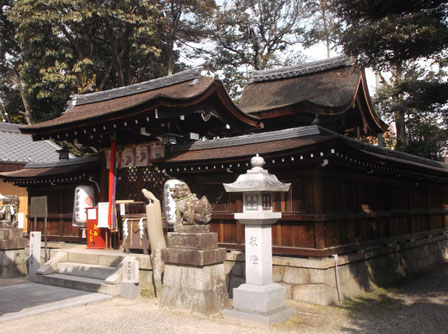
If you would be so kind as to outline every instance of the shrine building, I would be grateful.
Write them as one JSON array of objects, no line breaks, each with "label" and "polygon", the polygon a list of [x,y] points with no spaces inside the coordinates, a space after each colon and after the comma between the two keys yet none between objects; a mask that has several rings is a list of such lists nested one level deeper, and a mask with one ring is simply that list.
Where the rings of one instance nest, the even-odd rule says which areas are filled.
[{"label": "shrine building", "polygon": [[[206,195],[213,208],[210,230],[218,233],[219,246],[228,249],[227,260],[233,268],[241,268],[245,259],[238,255],[244,248],[244,228],[234,217],[234,213],[242,211],[242,196],[237,193],[226,193],[222,183],[230,183],[250,168],[250,160],[257,152],[266,162],[264,168],[292,187],[288,192],[274,194],[273,211],[283,212],[281,220],[272,226],[274,279],[287,287],[287,298],[329,305],[337,300],[336,289],[348,298],[375,285],[390,282],[422,267],[448,258],[448,165],[362,142],[361,137],[375,137],[387,130],[387,125],[378,117],[369,95],[364,71],[356,67],[344,56],[292,67],[254,72],[237,106],[229,97],[221,81],[200,69],[189,70],[165,77],[125,87],[73,97],[62,115],[55,119],[20,128],[21,132],[37,140],[62,140],[92,148],[94,155],[52,163],[26,165],[22,170],[0,173],[4,181],[28,189],[30,196],[48,196],[48,239],[58,241],[85,243],[80,227],[73,226],[74,189],[79,185],[92,185],[97,202],[109,202],[110,180],[114,180],[114,199],[127,205],[126,214],[119,216],[108,246],[117,247],[123,242],[122,219],[137,219],[145,215],[142,188],[150,190],[162,201],[163,183],[170,178],[182,179],[199,196]],[[244,281],[243,270],[229,271],[229,290]],[[340,287],[334,280],[335,264],[343,271]],[[42,221],[34,228],[42,230]],[[115,173],[111,179],[111,166]]]}]

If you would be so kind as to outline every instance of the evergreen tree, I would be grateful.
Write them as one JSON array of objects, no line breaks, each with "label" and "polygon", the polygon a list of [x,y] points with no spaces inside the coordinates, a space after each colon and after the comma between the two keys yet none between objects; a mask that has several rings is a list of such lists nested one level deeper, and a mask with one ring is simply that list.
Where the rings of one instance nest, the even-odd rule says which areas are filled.
[{"label": "evergreen tree", "polygon": [[[333,10],[342,21],[341,43],[346,54],[353,56],[360,65],[373,67],[377,72],[388,71],[392,76],[389,80],[383,77],[384,88],[379,92],[379,99],[386,110],[393,118],[396,128],[397,142],[396,149],[428,156],[435,156],[436,152],[428,153],[426,149],[419,153],[414,142],[423,141],[430,147],[436,148],[443,140],[439,140],[441,134],[446,133],[446,122],[442,123],[445,111],[443,107],[448,102],[446,76],[443,70],[447,63],[448,37],[448,3],[443,0],[374,0],[370,1],[358,0],[334,0]],[[427,131],[434,129],[434,135],[421,137],[422,132],[416,128],[421,125]],[[432,71],[426,71],[418,64],[425,64]],[[437,143],[429,143],[433,138]]]},{"label": "evergreen tree", "polygon": [[216,45],[210,60],[211,66],[216,70],[222,71],[225,77],[224,81],[232,96],[238,96],[249,71],[256,70],[263,70],[278,65],[285,65],[297,62],[303,58],[297,50],[292,50],[293,46],[303,42],[304,23],[310,12],[306,2],[289,0],[242,0],[225,3],[218,14],[215,23],[215,33],[212,39]]},{"label": "evergreen tree", "polygon": [[11,66],[18,75],[20,83],[13,83],[16,90],[23,89],[25,98],[22,103],[29,105],[28,123],[52,118],[60,114],[71,94],[84,93],[126,85],[161,76],[166,74],[166,68],[160,65],[160,58],[162,47],[158,34],[163,24],[158,10],[152,1],[117,0],[112,1],[68,0],[18,0],[13,2],[3,11],[12,27],[18,49],[11,57],[16,62]]}]

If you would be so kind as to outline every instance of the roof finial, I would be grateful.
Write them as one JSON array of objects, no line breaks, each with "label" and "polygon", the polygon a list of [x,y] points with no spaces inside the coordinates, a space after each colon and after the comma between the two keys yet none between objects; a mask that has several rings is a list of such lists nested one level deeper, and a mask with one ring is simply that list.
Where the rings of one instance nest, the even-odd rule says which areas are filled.
[{"label": "roof finial", "polygon": [[265,161],[262,157],[261,158],[257,152],[256,156],[255,156],[251,158],[251,162],[252,168],[258,167],[261,168],[264,166],[265,162]]}]

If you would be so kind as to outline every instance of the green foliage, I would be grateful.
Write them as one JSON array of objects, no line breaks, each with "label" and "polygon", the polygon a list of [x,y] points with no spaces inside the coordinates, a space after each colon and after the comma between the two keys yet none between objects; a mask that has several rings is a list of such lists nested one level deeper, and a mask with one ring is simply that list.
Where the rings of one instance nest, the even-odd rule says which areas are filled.
[{"label": "green foliage", "polygon": [[[377,100],[386,116],[396,119],[398,114],[402,114],[406,132],[406,142],[398,143],[398,147],[402,150],[409,153],[432,159],[441,160],[448,146],[448,120],[447,115],[448,85],[444,71],[428,71],[413,63],[401,68],[401,72],[393,72],[390,79],[383,78],[382,88],[377,93]],[[403,138],[397,138],[398,142]]]},{"label": "green foliage", "polygon": [[292,51],[292,47],[300,42],[304,28],[303,23],[310,12],[306,2],[286,0],[264,0],[260,1],[250,0],[243,0],[230,2],[223,5],[215,20],[215,33],[212,40],[217,44],[209,63],[214,69],[222,71],[225,77],[224,81],[232,96],[238,96],[244,83],[243,78],[247,78],[246,73],[253,70],[262,70],[278,65],[284,65],[289,52],[299,53],[296,51]]},{"label": "green foliage", "polygon": [[[378,93],[378,99],[385,113],[392,118],[396,126],[396,149],[431,158],[439,158],[442,151],[446,150],[446,105],[448,101],[447,77],[443,70],[448,61],[448,3],[443,0],[374,0],[370,1],[358,0],[334,0],[334,11],[342,21],[341,43],[346,53],[354,57],[360,65],[373,67],[376,71],[388,71],[392,74],[390,80],[383,78],[383,87]],[[424,70],[421,64],[432,70]]]},{"label": "green foliage", "polygon": [[214,0],[164,0],[159,2],[160,6],[160,10],[163,16],[163,27],[164,33],[163,40],[166,46],[167,64],[168,74],[172,74],[175,70],[175,66],[182,67],[182,64],[175,64],[176,59],[179,55],[180,49],[185,56],[190,57],[200,56],[201,48],[194,45],[211,36],[213,28],[212,22],[218,8]]},{"label": "green foliage", "polygon": [[[160,57],[163,47],[159,33],[163,21],[154,1],[117,0],[113,1],[62,0],[37,1],[18,0],[3,8],[1,20],[7,23],[12,42],[5,46],[6,51],[15,62],[10,67],[16,74],[16,80],[12,85],[15,89],[23,91],[23,101],[28,103],[32,112],[32,122],[39,121],[54,117],[60,114],[71,94],[88,92],[121,86],[157,77],[166,74],[166,68],[160,65]],[[5,52],[0,55],[5,59]]]},{"label": "green foliage", "polygon": [[446,56],[446,50],[448,46],[448,3],[444,0],[372,0],[368,1],[360,0],[335,0],[334,3],[338,16],[346,23],[340,39],[346,53],[356,58],[361,65],[374,67],[378,69],[388,69],[399,66],[405,61],[422,59],[431,59],[437,56]]}]

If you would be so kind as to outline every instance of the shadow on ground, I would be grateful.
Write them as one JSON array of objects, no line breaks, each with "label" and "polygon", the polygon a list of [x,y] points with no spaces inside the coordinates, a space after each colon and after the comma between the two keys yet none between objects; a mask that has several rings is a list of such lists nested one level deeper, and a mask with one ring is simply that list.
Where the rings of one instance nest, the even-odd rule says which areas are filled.
[{"label": "shadow on ground", "polygon": [[341,330],[347,333],[448,333],[448,262],[427,268],[409,276],[406,279],[379,289],[350,301],[345,302],[338,307],[347,312],[349,326],[344,326]]}]

